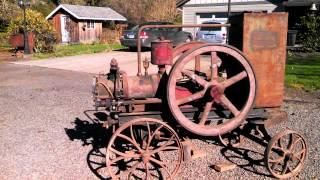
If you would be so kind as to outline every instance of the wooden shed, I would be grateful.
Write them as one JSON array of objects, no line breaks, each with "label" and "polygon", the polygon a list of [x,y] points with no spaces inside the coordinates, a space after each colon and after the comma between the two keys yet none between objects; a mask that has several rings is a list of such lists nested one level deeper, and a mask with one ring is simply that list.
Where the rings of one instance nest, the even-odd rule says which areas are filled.
[{"label": "wooden shed", "polygon": [[46,18],[47,20],[52,21],[57,34],[57,38],[59,42],[64,43],[90,43],[100,41],[102,34],[103,28],[125,23],[126,23],[127,19],[123,16],[112,9],[108,7],[104,7],[84,6],[64,4],[61,4],[51,12]]}]

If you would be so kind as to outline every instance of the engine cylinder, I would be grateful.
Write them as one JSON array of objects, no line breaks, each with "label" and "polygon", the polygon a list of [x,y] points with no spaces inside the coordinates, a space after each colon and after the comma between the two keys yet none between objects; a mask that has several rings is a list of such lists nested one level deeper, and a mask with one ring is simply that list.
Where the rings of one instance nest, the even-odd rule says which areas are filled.
[{"label": "engine cylinder", "polygon": [[[118,78],[116,83],[117,85],[116,89],[117,93],[116,94],[122,98],[128,99],[135,98],[150,98],[155,97],[155,96],[157,92],[160,81],[160,75],[157,74],[144,76],[127,76],[124,72],[122,75],[121,73],[121,78]],[[96,97],[96,98],[105,100],[106,99],[112,99],[114,92],[114,82],[105,78],[101,77],[97,77],[95,84],[94,82],[93,92]]]},{"label": "engine cylinder", "polygon": [[131,76],[127,77],[127,79],[124,78],[123,80],[124,86],[124,93],[125,97],[130,98],[149,98],[154,97],[158,89],[158,84],[159,86],[160,79],[159,75],[148,75],[146,76]]}]

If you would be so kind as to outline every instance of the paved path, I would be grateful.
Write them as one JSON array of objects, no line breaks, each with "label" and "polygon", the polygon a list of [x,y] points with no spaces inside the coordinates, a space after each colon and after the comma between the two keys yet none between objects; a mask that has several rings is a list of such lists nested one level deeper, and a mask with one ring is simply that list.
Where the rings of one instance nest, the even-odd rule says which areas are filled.
[{"label": "paved path", "polygon": [[[110,66],[109,65],[111,59],[114,58],[118,61],[120,69],[126,71],[128,75],[133,75],[137,74],[137,52],[113,51],[114,52],[109,52],[93,54],[74,56],[64,57],[58,58],[54,58],[43,60],[24,61],[12,62],[15,64],[34,66],[51,68],[58,69],[67,70],[97,74],[101,72],[105,73],[109,71]],[[150,52],[142,52],[142,57],[143,61],[145,57],[148,57],[150,61]],[[157,66],[150,66],[149,72],[157,72]],[[142,67],[142,73],[144,71]]]}]

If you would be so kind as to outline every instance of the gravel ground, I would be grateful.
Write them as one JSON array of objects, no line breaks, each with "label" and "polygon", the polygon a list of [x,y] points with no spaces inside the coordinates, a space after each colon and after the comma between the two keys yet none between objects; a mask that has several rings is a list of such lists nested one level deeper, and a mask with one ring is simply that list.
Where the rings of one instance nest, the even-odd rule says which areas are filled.
[{"label": "gravel ground", "polygon": [[[105,169],[102,164],[104,152],[103,146],[108,136],[107,132],[97,123],[91,122],[92,112],[88,111],[93,109],[90,91],[91,80],[92,74],[17,65],[2,63],[0,67],[0,157],[2,157],[0,165],[0,179],[96,179],[104,177]],[[199,158],[183,164],[177,179],[269,179],[270,175],[263,166],[262,158],[265,148],[247,140],[238,151],[229,149],[216,144],[216,140],[206,140],[192,139],[193,143],[208,155],[204,158]],[[304,134],[308,142],[309,148],[308,160],[305,168],[298,178],[303,179],[316,179],[320,177],[320,141],[319,136],[320,132],[320,97],[319,93],[310,94],[288,90],[287,98],[296,101],[286,101],[283,108],[289,113],[289,121],[269,130],[271,135],[288,127]],[[216,172],[212,167],[215,163],[232,161],[239,166],[236,169],[222,173]],[[96,152],[92,149],[101,149]],[[300,102],[300,99],[307,102]]]}]

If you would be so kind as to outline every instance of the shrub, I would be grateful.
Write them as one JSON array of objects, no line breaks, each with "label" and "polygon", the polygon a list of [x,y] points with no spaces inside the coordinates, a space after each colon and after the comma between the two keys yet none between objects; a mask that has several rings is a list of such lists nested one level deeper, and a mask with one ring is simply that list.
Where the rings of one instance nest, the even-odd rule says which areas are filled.
[{"label": "shrub", "polygon": [[107,29],[104,29],[103,31],[100,39],[101,43],[109,44],[113,44],[118,43],[119,39],[117,36],[117,35],[116,31]]},{"label": "shrub", "polygon": [[[26,14],[27,28],[28,32],[33,32],[35,36],[35,49],[34,47],[35,52],[48,52],[53,51],[54,45],[56,39],[54,30],[51,24],[46,20],[42,14],[34,10],[32,10],[28,9],[27,11],[26,9]],[[24,28],[23,19],[23,15],[19,15],[11,21],[9,25],[8,30],[9,35],[15,34],[23,32],[23,26]]]},{"label": "shrub", "polygon": [[320,16],[315,14],[308,14],[308,15],[300,17],[300,18],[296,26],[299,30],[298,36],[298,40],[303,46],[302,50],[309,52],[319,51],[320,49],[320,35],[319,37],[320,31]]},{"label": "shrub", "polygon": [[0,49],[2,45],[3,46],[9,46],[8,41],[8,37],[6,33],[0,32]]}]

